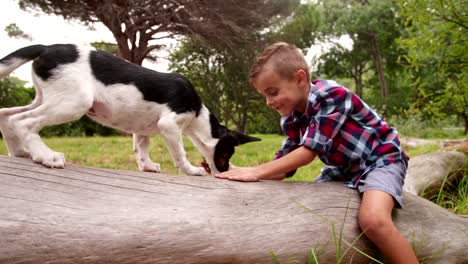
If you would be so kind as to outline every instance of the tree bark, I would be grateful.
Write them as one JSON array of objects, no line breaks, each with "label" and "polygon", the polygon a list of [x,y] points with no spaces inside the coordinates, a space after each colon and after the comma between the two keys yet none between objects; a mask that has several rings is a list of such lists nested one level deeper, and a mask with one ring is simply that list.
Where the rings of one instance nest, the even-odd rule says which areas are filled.
[{"label": "tree bark", "polygon": [[[30,160],[0,156],[0,263],[274,263],[271,250],[282,263],[295,260],[306,264],[308,253],[313,249],[317,253],[320,263],[337,263],[331,223],[334,221],[337,241],[341,233],[344,240],[350,243],[362,232],[358,229],[357,216],[361,198],[356,191],[345,187],[340,183],[283,182],[265,181],[254,183],[231,182],[210,177],[197,177],[155,174],[140,172],[92,168],[67,164],[65,169],[49,169],[34,163]],[[406,208],[395,210],[394,219],[397,227],[415,246],[419,258],[428,258],[425,263],[468,263],[467,241],[468,219],[460,217],[424,199],[405,192]],[[342,241],[343,263],[366,263],[371,262],[353,249],[344,254],[349,245]],[[372,256],[376,255],[375,248],[363,235],[353,246]]]}]

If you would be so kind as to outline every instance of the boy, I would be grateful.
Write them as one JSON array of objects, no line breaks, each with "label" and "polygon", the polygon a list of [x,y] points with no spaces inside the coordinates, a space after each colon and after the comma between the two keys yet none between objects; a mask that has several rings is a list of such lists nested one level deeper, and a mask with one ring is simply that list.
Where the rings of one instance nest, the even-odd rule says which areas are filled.
[{"label": "boy", "polygon": [[342,86],[333,81],[315,80],[310,83],[309,69],[301,52],[295,46],[282,42],[268,46],[252,65],[249,75],[249,81],[266,100],[267,105],[277,111],[281,116],[281,124],[286,136],[281,149],[276,155],[275,160],[255,167],[235,167],[228,171],[215,176],[219,178],[240,181],[280,180],[293,175],[296,169],[311,162],[318,156],[326,165],[316,181],[320,182],[340,180],[350,187],[356,188],[363,194],[359,215],[359,225],[368,238],[375,243],[391,263],[419,263],[409,243],[394,226],[391,215],[393,207],[402,205],[402,187],[406,171],[408,158],[400,147],[396,130],[387,126],[383,120],[358,97]]}]

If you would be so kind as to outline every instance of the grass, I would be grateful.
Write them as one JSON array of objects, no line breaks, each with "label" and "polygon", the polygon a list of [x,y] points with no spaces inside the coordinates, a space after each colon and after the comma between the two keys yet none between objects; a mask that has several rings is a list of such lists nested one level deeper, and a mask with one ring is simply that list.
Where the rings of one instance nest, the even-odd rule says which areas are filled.
[{"label": "grass", "polygon": [[459,170],[451,173],[461,174],[458,181],[451,183],[447,181],[448,175],[444,180],[440,188],[436,194],[430,194],[422,192],[420,195],[439,205],[452,211],[455,213],[463,215],[468,215],[468,164],[465,164],[464,168],[459,169]]},{"label": "grass", "polygon": [[[132,150],[132,137],[116,136],[118,137],[61,137],[43,138],[46,144],[55,151],[64,153],[67,163],[96,167],[131,170],[138,170],[134,154]],[[283,137],[278,135],[252,135],[263,139],[262,141],[246,144],[236,148],[236,152],[230,162],[238,166],[255,166],[272,160],[276,151],[280,148]],[[179,174],[173,163],[172,159],[161,137],[156,136],[151,138],[150,155],[153,161],[161,164],[162,173]],[[319,160],[301,168],[291,180],[310,181],[314,179],[320,171],[322,164]],[[184,143],[189,161],[193,164],[198,164],[202,161],[202,157],[188,139],[184,138]],[[5,144],[0,144],[0,155],[7,155],[7,150]]]}]

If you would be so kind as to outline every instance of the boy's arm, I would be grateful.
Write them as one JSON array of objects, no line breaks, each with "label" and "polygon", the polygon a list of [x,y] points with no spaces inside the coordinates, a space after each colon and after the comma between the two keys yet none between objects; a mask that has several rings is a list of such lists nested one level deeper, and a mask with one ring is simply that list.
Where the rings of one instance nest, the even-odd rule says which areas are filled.
[{"label": "boy's arm", "polygon": [[216,175],[217,179],[218,178],[241,181],[275,180],[280,180],[284,178],[287,173],[311,162],[315,159],[316,155],[314,151],[302,146],[280,158],[260,165],[255,167],[233,169]]}]

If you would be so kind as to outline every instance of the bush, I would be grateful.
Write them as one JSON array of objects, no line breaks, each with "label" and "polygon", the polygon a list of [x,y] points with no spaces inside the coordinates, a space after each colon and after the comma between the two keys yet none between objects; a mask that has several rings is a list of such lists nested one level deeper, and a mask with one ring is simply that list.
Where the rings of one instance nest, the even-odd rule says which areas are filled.
[{"label": "bush", "polygon": [[464,130],[456,116],[452,116],[443,120],[439,119],[431,120],[427,120],[423,118],[417,114],[409,114],[405,113],[400,116],[394,115],[388,118],[387,121],[389,125],[396,128],[401,136],[402,137],[429,138],[465,138]]}]

